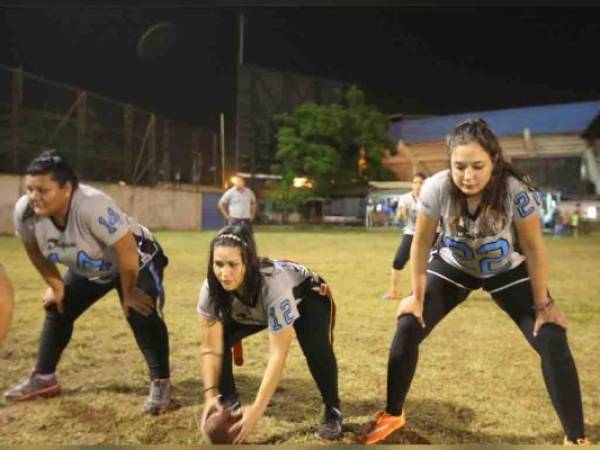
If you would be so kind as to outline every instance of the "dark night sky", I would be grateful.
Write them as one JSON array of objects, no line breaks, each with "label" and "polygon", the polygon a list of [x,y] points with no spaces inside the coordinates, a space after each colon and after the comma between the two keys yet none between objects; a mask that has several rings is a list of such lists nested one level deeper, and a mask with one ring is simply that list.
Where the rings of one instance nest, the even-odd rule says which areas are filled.
[{"label": "dark night sky", "polygon": [[[275,68],[357,83],[367,92],[367,99],[389,113],[444,114],[491,109],[600,99],[600,83],[597,70],[600,39],[599,8],[539,6],[524,7],[427,6],[369,7],[246,7],[245,62]],[[196,124],[214,126],[220,110],[230,114],[234,111],[235,67],[237,56],[237,9],[229,7],[208,8],[119,6],[94,8],[56,6],[48,8],[1,8],[0,64],[21,65],[26,71],[150,109],[166,116]],[[160,21],[171,21],[177,25],[178,40],[168,54],[152,62],[142,61],[136,54],[137,41],[148,27]]]}]

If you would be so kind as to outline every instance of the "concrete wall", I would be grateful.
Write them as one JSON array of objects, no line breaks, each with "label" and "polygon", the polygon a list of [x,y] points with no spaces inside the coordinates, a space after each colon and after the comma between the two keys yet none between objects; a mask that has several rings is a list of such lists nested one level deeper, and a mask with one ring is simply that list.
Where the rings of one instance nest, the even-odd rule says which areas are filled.
[{"label": "concrete wall", "polygon": [[[110,195],[125,212],[152,230],[162,229],[183,230],[201,230],[202,218],[202,192],[222,192],[217,188],[188,185],[178,186],[165,185],[152,188],[92,182],[86,183],[103,191]],[[0,234],[14,234],[12,215],[14,205],[18,198],[25,193],[24,177],[13,175],[0,174]]]}]

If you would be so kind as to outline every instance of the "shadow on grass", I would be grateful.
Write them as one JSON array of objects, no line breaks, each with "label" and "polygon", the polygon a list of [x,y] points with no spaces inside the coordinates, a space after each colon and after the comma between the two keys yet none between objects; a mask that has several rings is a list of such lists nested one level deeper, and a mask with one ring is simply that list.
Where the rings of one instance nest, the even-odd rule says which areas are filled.
[{"label": "shadow on grass", "polygon": [[[469,430],[471,424],[477,416],[473,409],[454,403],[426,400],[413,400],[408,403],[409,415],[407,425],[390,436],[381,445],[419,444],[495,444],[518,445],[562,444],[564,435],[557,426],[557,432],[533,435],[493,433]],[[373,400],[346,401],[342,400],[342,409],[346,419],[343,427],[344,435],[339,444],[357,444],[370,428],[375,414],[383,405]],[[304,435],[311,438],[319,425],[316,423],[297,427],[293,431],[271,435],[263,440],[253,441],[253,444],[273,444],[284,443]],[[593,442],[600,442],[600,424],[586,426],[587,437]],[[270,411],[269,414],[281,420],[295,419],[284,411]],[[278,399],[277,403],[287,403],[285,391]],[[307,422],[306,417],[302,418],[295,417],[297,423]],[[365,420],[355,420],[357,416],[370,416]],[[296,408],[286,408],[291,410]]]},{"label": "shadow on grass", "polygon": [[[391,435],[383,444],[515,444],[529,444],[562,443],[563,435],[558,426],[556,432],[533,435],[491,433],[483,431],[468,430],[476,417],[475,411],[458,403],[442,402],[429,399],[408,401],[409,416],[407,426]],[[314,381],[310,378],[284,377],[280,383],[266,414],[277,420],[295,424],[294,428],[288,432],[274,434],[260,440],[253,441],[252,444],[281,444],[304,436],[314,442],[314,434],[321,420],[323,409],[321,397]],[[356,444],[368,430],[375,413],[385,406],[378,400],[347,400],[341,398],[343,412],[345,419],[343,427],[344,435],[339,444]],[[176,387],[179,399],[186,405],[202,404],[201,383],[198,379],[189,378],[178,382]],[[241,369],[236,369],[236,383],[242,402],[246,404],[252,401],[260,385],[261,377],[244,375]],[[586,426],[587,436],[593,442],[600,442],[600,424]],[[368,415],[366,420],[358,419]]]},{"label": "shadow on grass", "polygon": [[[406,427],[392,434],[382,444],[495,444],[522,445],[561,444],[564,436],[557,424],[556,432],[529,435],[489,432],[471,429],[476,417],[475,411],[458,403],[444,402],[428,399],[410,399],[407,403],[408,414]],[[284,377],[272,399],[266,414],[278,422],[284,422],[295,425],[288,431],[275,433],[251,442],[255,444],[277,444],[301,440],[311,442],[315,441],[314,433],[321,422],[323,407],[320,395],[313,380],[309,376],[299,377]],[[345,419],[343,428],[344,435],[339,444],[356,444],[368,430],[375,413],[383,407],[381,400],[375,399],[347,400],[342,398],[342,409]],[[174,399],[177,407],[202,407],[203,400],[201,379],[194,376],[183,379],[174,380]],[[88,393],[113,393],[146,397],[148,390],[147,384],[133,383],[111,383],[84,390]],[[107,420],[106,411],[86,410],[79,401],[74,399],[60,404],[63,413],[89,423]],[[244,374],[242,369],[236,369],[236,380],[242,403],[247,404],[252,401],[260,385],[261,377]],[[587,425],[587,436],[593,442],[600,442],[600,424]],[[6,420],[20,408],[0,408],[0,419]],[[80,389],[63,390],[63,396],[76,397]],[[490,428],[498,429],[497,424],[489,423]]]},{"label": "shadow on grass", "polygon": [[[556,433],[545,433],[533,435],[490,433],[483,431],[474,431],[467,429],[477,416],[473,409],[454,403],[425,399],[407,401],[408,414],[406,426],[388,437],[383,444],[500,444],[537,445],[550,443],[562,444],[564,435],[558,426]],[[363,416],[367,414],[373,416],[375,412],[383,406],[370,400],[349,402],[344,403],[344,413],[349,416]],[[346,423],[344,429],[353,434],[356,442],[368,430],[370,423]],[[586,425],[586,436],[594,443],[599,442],[600,436],[600,424]],[[426,436],[436,437],[437,442],[429,440]]]}]

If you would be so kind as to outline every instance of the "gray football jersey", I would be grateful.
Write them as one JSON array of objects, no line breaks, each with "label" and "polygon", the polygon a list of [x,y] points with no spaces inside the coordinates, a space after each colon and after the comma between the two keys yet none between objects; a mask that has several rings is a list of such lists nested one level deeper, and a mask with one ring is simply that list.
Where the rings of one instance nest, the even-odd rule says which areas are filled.
[{"label": "gray football jersey", "polygon": [[108,280],[119,272],[117,253],[110,247],[129,231],[148,240],[153,240],[152,234],[121,211],[112,198],[101,191],[81,183],[73,194],[66,226],[63,231],[56,227],[50,218],[31,215],[24,219],[24,215],[28,206],[28,199],[25,194],[17,201],[14,211],[14,222],[17,236],[27,243],[36,242],[42,254],[51,262],[65,265],[75,274],[93,280]]},{"label": "gray football jersey", "polygon": [[405,207],[406,211],[405,220],[405,224],[403,232],[406,235],[413,235],[415,231],[416,220],[417,210],[417,202],[411,191],[401,196],[399,200],[399,206]]},{"label": "gray football jersey", "polygon": [[[294,288],[308,279],[318,280],[318,276],[300,264],[288,261],[274,260],[274,266],[261,269],[263,276],[263,282],[259,300],[253,308],[242,303],[236,296],[232,296],[232,304],[231,317],[236,321],[243,324],[266,325],[270,332],[278,332],[291,326],[300,316],[297,306],[303,298],[294,296]],[[197,311],[203,318],[211,321],[218,319],[214,307],[210,302],[208,281],[204,281],[200,290],[197,307]]]},{"label": "gray football jersey", "polygon": [[452,233],[447,222],[450,205],[450,180],[449,170],[444,170],[426,180],[420,194],[418,208],[424,215],[436,221],[442,218],[442,235],[439,241],[439,253],[443,260],[449,264],[477,278],[487,278],[516,267],[525,259],[516,246],[517,241],[514,223],[524,220],[534,214],[539,213],[541,203],[539,193],[530,191],[526,185],[512,176],[508,178],[508,195],[507,202],[508,220],[504,227],[498,226],[493,235],[489,236],[483,235],[479,230],[480,218],[461,218],[458,233]]}]

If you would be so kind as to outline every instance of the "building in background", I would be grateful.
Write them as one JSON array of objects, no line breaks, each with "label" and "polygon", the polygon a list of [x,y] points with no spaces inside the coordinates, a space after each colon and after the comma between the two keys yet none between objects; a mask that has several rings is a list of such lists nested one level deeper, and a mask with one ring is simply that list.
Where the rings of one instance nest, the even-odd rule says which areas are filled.
[{"label": "building in background", "polygon": [[[489,123],[498,137],[506,157],[518,168],[530,174],[538,188],[549,195],[548,204],[560,203],[562,212],[569,215],[577,206],[582,212],[582,217],[596,221],[600,214],[600,101],[573,103],[477,112],[413,119],[400,116],[391,122],[388,135],[397,146],[397,154],[386,158],[385,165],[396,173],[400,180],[409,180],[414,172],[421,171],[429,175],[447,167],[446,137],[458,123],[471,118],[483,118]],[[551,216],[553,211],[545,211],[546,215]]]}]

